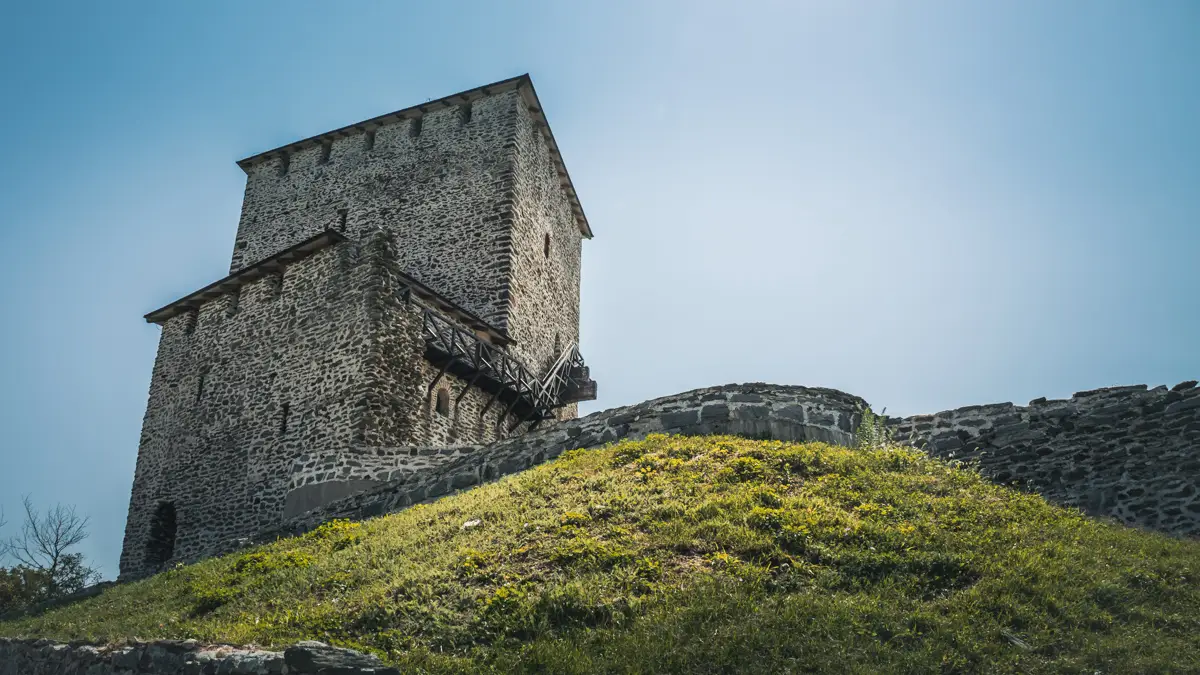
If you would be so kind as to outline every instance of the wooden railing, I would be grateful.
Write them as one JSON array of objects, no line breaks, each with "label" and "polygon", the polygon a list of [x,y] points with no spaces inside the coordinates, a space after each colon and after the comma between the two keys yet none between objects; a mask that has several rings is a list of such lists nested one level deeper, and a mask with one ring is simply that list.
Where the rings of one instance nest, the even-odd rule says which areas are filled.
[{"label": "wooden railing", "polygon": [[484,414],[498,402],[507,408],[498,420],[497,426],[514,413],[518,424],[527,421],[539,422],[554,417],[554,409],[582,400],[594,400],[597,384],[592,380],[576,345],[572,343],[557,359],[545,376],[539,378],[522,363],[504,350],[486,341],[430,308],[423,307],[423,331],[428,355],[433,363],[441,366],[441,372],[429,386],[430,392],[448,371],[468,381],[468,386],[459,396],[459,401],[473,385],[493,394],[480,414]]}]

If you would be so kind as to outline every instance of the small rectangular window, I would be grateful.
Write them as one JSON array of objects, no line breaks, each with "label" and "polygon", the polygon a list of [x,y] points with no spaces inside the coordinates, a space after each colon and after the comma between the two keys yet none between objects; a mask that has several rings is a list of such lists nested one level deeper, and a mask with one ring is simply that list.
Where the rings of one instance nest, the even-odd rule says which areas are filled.
[{"label": "small rectangular window", "polygon": [[332,148],[332,141],[324,141],[321,146],[321,151],[318,163],[321,164],[325,164],[329,162]]},{"label": "small rectangular window", "polygon": [[276,298],[280,296],[283,290],[284,276],[284,271],[282,268],[270,275],[268,279],[269,286],[272,298]]},{"label": "small rectangular window", "polygon": [[471,120],[472,116],[472,104],[469,102],[459,106],[460,123],[464,125],[468,124]]},{"label": "small rectangular window", "polygon": [[416,117],[410,122],[409,133],[410,137],[416,138],[421,134],[423,119],[423,117]]},{"label": "small rectangular window", "polygon": [[376,131],[372,129],[367,131],[364,136],[364,147],[366,151],[370,151],[374,148],[376,137]]},{"label": "small rectangular window", "polygon": [[284,403],[281,408],[281,412],[279,432],[281,436],[287,435],[290,413],[290,403]]},{"label": "small rectangular window", "polygon": [[198,309],[193,308],[186,311],[184,322],[184,333],[188,335],[194,333],[198,322]]},{"label": "small rectangular window", "polygon": [[226,316],[232,316],[238,312],[240,301],[241,287],[234,289],[227,294],[226,301]]},{"label": "small rectangular window", "polygon": [[288,173],[290,164],[290,153],[284,152],[279,155],[278,175],[283,176]]}]

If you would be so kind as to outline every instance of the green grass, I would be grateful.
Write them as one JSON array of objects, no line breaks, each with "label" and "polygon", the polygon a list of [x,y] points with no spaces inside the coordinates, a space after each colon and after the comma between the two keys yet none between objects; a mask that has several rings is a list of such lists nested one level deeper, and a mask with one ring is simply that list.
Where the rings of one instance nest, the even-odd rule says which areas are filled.
[{"label": "green grass", "polygon": [[855,450],[825,445],[658,436],[596,450],[578,451],[514,477],[361,524],[334,522],[306,535],[178,569],[42,615],[0,624],[0,635],[46,636],[59,639],[184,638],[279,647],[301,639],[317,639],[375,652],[409,672],[523,672],[1120,673],[1200,672],[1200,545],[1089,519],[1033,496],[988,484],[975,473],[904,450]]}]

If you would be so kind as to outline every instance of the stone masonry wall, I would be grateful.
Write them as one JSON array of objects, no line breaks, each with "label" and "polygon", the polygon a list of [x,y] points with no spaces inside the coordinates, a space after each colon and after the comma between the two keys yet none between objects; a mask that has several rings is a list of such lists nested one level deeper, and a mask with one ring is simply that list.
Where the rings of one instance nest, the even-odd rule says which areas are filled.
[{"label": "stone masonry wall", "polygon": [[[389,233],[381,231],[368,235],[366,246],[379,265],[368,295],[370,330],[373,337],[364,370],[370,385],[363,393],[365,414],[357,441],[364,448],[411,446],[482,444],[497,440],[522,429],[513,418],[503,418],[506,409],[501,405],[487,406],[490,395],[448,372],[438,380],[439,370],[425,359],[425,342],[422,330],[422,309],[405,291],[407,285],[397,251],[405,245]],[[449,411],[445,416],[434,411],[438,389],[445,389],[449,397]]]},{"label": "stone masonry wall", "polygon": [[193,317],[183,313],[168,320],[163,327],[142,432],[121,561],[122,574],[144,570],[156,512],[161,504],[173,504],[176,516],[175,557],[185,557],[209,547],[212,541],[253,532],[279,521],[292,459],[315,448],[348,447],[360,415],[355,404],[366,382],[358,366],[367,350],[366,312],[361,293],[369,278],[368,266],[360,265],[358,248],[348,244],[325,249],[284,269],[281,283],[265,277],[242,288],[239,296],[209,301]]},{"label": "stone masonry wall", "polygon": [[1060,504],[1078,507],[1092,515],[1112,517],[1124,523],[1179,535],[1200,536],[1200,391],[1194,382],[1185,382],[1172,388],[1137,386],[1111,388],[1080,392],[1065,400],[1038,399],[1023,407],[1007,403],[967,407],[928,415],[888,420],[897,440],[924,448],[931,456],[977,462],[982,473],[1001,483],[1018,483]]},{"label": "stone masonry wall", "polygon": [[399,675],[399,670],[384,665],[378,658],[352,650],[336,648],[314,641],[301,642],[280,652],[220,645],[205,645],[194,640],[178,641],[166,640],[146,643],[133,641],[117,644],[60,643],[45,640],[25,640],[0,637],[0,675],[366,675]]},{"label": "stone masonry wall", "polygon": [[[486,406],[489,395],[452,375],[441,376],[426,358],[421,326],[424,309],[405,293],[389,234],[375,232],[365,243],[345,242],[288,265],[279,281],[267,277],[243,287],[238,297],[214,300],[202,305],[195,320],[185,314],[168,319],[163,329],[142,436],[121,562],[121,577],[142,576],[173,560],[194,558],[220,541],[250,536],[306,509],[373,486],[375,478],[329,479],[324,486],[296,485],[292,473],[299,457],[338,454],[342,462],[379,463],[394,447],[481,445],[527,428],[505,415],[505,405]],[[163,503],[174,508],[176,536],[169,561],[150,557],[147,546],[155,537],[155,516]],[[433,404],[440,389],[446,389],[450,407],[443,416]],[[402,465],[394,457],[392,470]]]},{"label": "stone masonry wall", "polygon": [[[558,348],[578,339],[580,272],[582,236],[544,134],[519,89],[475,99],[469,106],[442,109],[356,133],[334,140],[328,148],[312,147],[293,153],[285,163],[278,159],[250,167],[231,267],[232,272],[332,226],[355,239],[380,230],[391,233],[400,244],[395,249],[398,268],[512,336],[514,355],[539,374],[553,362]],[[575,416],[574,405],[563,416]]]},{"label": "stone masonry wall", "polygon": [[[651,433],[684,434],[730,434],[793,441],[818,441],[850,445],[866,403],[860,398],[830,389],[784,386],[755,383],[700,389],[565,421],[493,443],[483,448],[455,452],[431,469],[410,473],[377,488],[324,505],[290,520],[278,529],[259,534],[259,540],[300,533],[335,518],[359,519],[380,515],[531,467],[560,455],[565,450],[593,447],[626,438],[642,438]],[[228,542],[210,555],[242,547],[246,542]]]},{"label": "stone masonry wall", "polygon": [[[513,142],[515,146],[510,289],[508,329],[516,341],[512,352],[537,372],[546,372],[563,348],[572,342],[578,342],[582,238],[545,139],[525,104],[518,107],[517,127]],[[565,417],[575,417],[575,406],[571,405]]]},{"label": "stone masonry wall", "polygon": [[507,211],[513,153],[509,145],[515,129],[521,94],[514,90],[473,101],[468,121],[460,108],[447,108],[382,126],[370,133],[366,130],[334,141],[326,159],[320,146],[295,152],[284,164],[279,158],[249,168],[241,217],[231,263],[231,271],[271,255],[328,227],[338,228],[345,211],[344,233],[354,239],[379,229],[397,234],[406,244],[400,251],[402,270],[500,328],[505,328],[507,309],[506,289],[507,223],[500,216]]}]

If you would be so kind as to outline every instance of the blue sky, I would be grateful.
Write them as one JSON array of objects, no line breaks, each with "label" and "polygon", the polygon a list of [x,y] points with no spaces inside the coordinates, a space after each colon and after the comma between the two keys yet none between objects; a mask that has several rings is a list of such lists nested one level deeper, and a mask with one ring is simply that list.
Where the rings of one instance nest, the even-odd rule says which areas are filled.
[{"label": "blue sky", "polygon": [[74,504],[94,520],[84,551],[114,576],[158,331],[140,316],[225,274],[245,181],[236,159],[346,124],[524,72],[532,75],[597,238],[585,244],[582,348],[601,387],[592,411],[702,386],[760,380],[841,388],[901,415],[973,404],[1069,396],[1073,391],[1119,384],[1173,384],[1200,374],[1200,4],[1193,2],[829,2],[387,3],[383,2],[13,3],[5,8],[6,39],[0,43],[0,121],[7,137],[0,158],[0,427],[0,504],[12,521],[22,495]]}]

